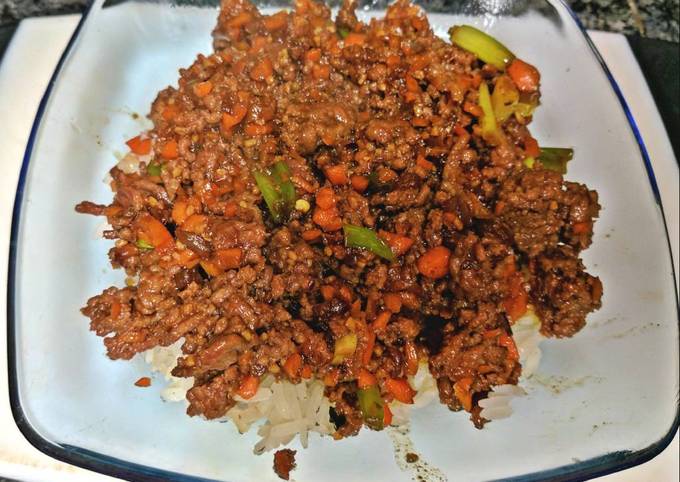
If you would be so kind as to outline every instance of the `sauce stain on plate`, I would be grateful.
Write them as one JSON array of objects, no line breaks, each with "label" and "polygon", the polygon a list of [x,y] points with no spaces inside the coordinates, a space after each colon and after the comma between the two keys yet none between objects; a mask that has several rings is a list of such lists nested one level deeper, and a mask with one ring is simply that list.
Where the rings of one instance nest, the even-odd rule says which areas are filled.
[{"label": "sauce stain on plate", "polygon": [[409,435],[410,431],[410,424],[407,423],[397,427],[389,427],[387,431],[390,438],[393,444],[395,460],[402,471],[407,472],[412,472],[412,480],[420,482],[444,482],[448,480],[444,473],[439,469],[430,465],[419,452],[417,452]]}]

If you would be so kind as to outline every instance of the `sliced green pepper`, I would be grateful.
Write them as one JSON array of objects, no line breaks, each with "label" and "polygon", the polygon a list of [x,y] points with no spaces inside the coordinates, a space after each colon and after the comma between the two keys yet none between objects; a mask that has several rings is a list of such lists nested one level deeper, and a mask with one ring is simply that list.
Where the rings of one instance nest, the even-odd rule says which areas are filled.
[{"label": "sliced green pepper", "polygon": [[288,167],[284,162],[280,161],[275,163],[271,172],[254,171],[253,173],[256,183],[275,222],[281,222],[283,218],[294,208],[296,197],[295,189],[293,184],[290,180],[290,172]]},{"label": "sliced green pepper", "polygon": [[348,357],[354,354],[356,350],[357,344],[358,339],[356,333],[350,333],[352,334],[345,335],[340,338],[335,342],[334,353],[332,364],[336,365],[341,363]]},{"label": "sliced green pepper", "polygon": [[389,261],[393,261],[395,257],[389,246],[378,237],[376,232],[368,228],[352,225],[343,225],[343,230],[345,238],[345,242],[348,247],[364,248]]},{"label": "sliced green pepper", "polygon": [[295,187],[290,179],[290,171],[287,165],[281,161],[274,163],[272,175],[279,187],[282,201],[286,210],[292,209],[295,203],[296,197]]},{"label": "sliced green pepper", "polygon": [[362,413],[365,424],[369,427],[375,430],[382,430],[384,426],[384,402],[381,397],[379,389],[375,386],[363,389],[359,389],[357,393],[358,397],[359,407]]},{"label": "sliced green pepper", "polygon": [[154,246],[148,242],[142,239],[138,239],[135,244],[139,248],[145,250],[153,250]]},{"label": "sliced green pepper", "polygon": [[574,152],[572,148],[541,147],[538,159],[543,167],[546,169],[558,172],[561,174],[566,174],[567,170],[567,164],[573,157]]},{"label": "sliced green pepper", "polygon": [[147,165],[147,173],[151,176],[159,176],[161,175],[162,167],[161,165],[153,162]]},{"label": "sliced green pepper", "polygon": [[479,89],[479,105],[482,110],[482,116],[480,119],[480,124],[482,135],[487,142],[496,142],[498,134],[498,128],[496,119],[492,105],[491,98],[489,91],[488,86],[485,82],[481,82]]},{"label": "sliced green pepper", "polygon": [[450,40],[454,44],[474,54],[485,63],[490,64],[503,71],[509,63],[515,58],[514,54],[496,39],[476,28],[468,25],[453,26],[449,31]]}]

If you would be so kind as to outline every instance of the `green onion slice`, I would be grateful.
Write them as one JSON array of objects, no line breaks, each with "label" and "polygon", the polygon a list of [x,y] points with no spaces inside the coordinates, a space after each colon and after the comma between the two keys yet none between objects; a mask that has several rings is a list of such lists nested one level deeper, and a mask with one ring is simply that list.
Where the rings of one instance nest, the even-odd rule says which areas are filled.
[{"label": "green onion slice", "polygon": [[343,225],[346,246],[366,249],[389,261],[393,261],[395,257],[388,245],[378,237],[376,232],[368,228],[352,225]]},{"label": "green onion slice", "polygon": [[574,152],[572,148],[541,147],[538,159],[544,168],[550,170],[558,172],[561,174],[566,174],[567,170],[567,164],[573,157]]},{"label": "green onion slice", "polygon": [[358,397],[359,407],[362,413],[366,425],[375,430],[381,430],[384,426],[384,402],[381,397],[379,389],[375,386],[364,389],[359,389],[357,393]]},{"label": "green onion slice", "polygon": [[453,26],[449,31],[450,40],[454,44],[474,54],[485,63],[490,64],[503,71],[515,57],[513,53],[497,40],[491,36],[474,27],[467,25]]}]

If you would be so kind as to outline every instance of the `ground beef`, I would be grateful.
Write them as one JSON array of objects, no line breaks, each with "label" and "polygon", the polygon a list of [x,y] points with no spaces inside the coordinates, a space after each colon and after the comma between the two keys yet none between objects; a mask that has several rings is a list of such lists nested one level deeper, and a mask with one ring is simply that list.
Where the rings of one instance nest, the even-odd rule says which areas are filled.
[{"label": "ground beef", "polygon": [[[355,15],[356,1],[345,0],[334,22],[328,7],[310,0],[297,0],[294,11],[265,16],[246,0],[223,0],[213,38],[214,53],[198,56],[192,65],[180,70],[178,85],[161,90],[151,107],[152,129],[129,141],[132,156],[144,156],[137,173],[111,168],[112,204],[101,205],[83,201],[76,211],[105,217],[111,226],[104,236],[116,242],[109,252],[111,264],[129,274],[127,287],[109,287],[82,308],[112,359],[129,359],[137,353],[182,340],[182,353],[172,374],[195,379],[187,395],[189,414],[219,419],[235,404],[234,397],[266,374],[298,383],[303,373],[324,380],[339,438],[356,434],[365,422],[358,401],[360,375],[371,374],[385,403],[409,394],[388,387],[403,386],[426,360],[445,405],[470,412],[476,425],[483,424],[477,402],[498,384],[516,383],[521,369],[509,326],[532,305],[541,320],[544,335],[568,337],[583,327],[587,314],[600,306],[602,287],[598,279],[586,273],[578,255],[590,242],[599,207],[596,193],[541,166],[525,167],[533,139],[527,127],[532,116],[518,114],[501,121],[492,137],[480,129],[479,87],[484,82],[493,94],[500,84],[515,86],[508,75],[434,35],[421,9],[402,0],[389,7],[384,18],[362,24]],[[291,451],[278,451],[275,460],[276,471],[285,479],[294,464]],[[368,241],[350,242],[345,232],[349,225],[359,228]],[[538,87],[522,101],[538,104]],[[300,373],[291,372],[286,361],[300,362]],[[352,348],[338,355],[340,344]]]},{"label": "ground beef", "polygon": [[530,263],[532,278],[531,297],[541,321],[541,332],[547,336],[568,337],[573,335],[581,329],[585,324],[587,314],[600,307],[603,290],[601,280],[585,272],[583,264],[576,254],[574,250],[565,246],[560,246],[541,255]]},{"label": "ground beef", "polygon": [[274,463],[273,467],[276,474],[282,479],[289,480],[289,475],[292,470],[295,469],[296,465],[295,459],[296,451],[288,449],[283,449],[275,452],[274,457]]}]

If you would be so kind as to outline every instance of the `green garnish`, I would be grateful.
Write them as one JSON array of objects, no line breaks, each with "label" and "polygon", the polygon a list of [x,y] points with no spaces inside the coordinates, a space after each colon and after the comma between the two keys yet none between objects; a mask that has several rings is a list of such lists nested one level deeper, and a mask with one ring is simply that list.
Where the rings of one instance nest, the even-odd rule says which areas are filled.
[{"label": "green garnish", "polygon": [[296,195],[294,186],[290,179],[290,172],[288,167],[283,161],[277,161],[270,172],[253,171],[253,175],[258,187],[275,222],[279,222],[295,207]]},{"label": "green garnish", "polygon": [[362,413],[365,424],[375,430],[381,430],[384,425],[384,402],[381,397],[380,392],[376,386],[372,386],[364,389],[359,389],[357,392],[359,407]]},{"label": "green garnish", "polygon": [[340,27],[338,30],[338,33],[341,38],[344,39],[349,35],[350,31],[349,29]]},{"label": "green garnish", "polygon": [[572,148],[541,147],[538,159],[544,168],[550,170],[558,172],[561,174],[566,174],[567,170],[567,164],[573,157],[574,152]]},{"label": "green garnish", "polygon": [[378,237],[376,232],[368,228],[345,224],[343,228],[345,239],[345,244],[349,247],[364,248],[389,261],[393,261],[395,257],[388,245]]},{"label": "green garnish", "polygon": [[145,250],[153,250],[154,246],[148,242],[142,239],[138,239],[135,244],[139,248]]},{"label": "green garnish", "polygon": [[351,333],[340,338],[335,342],[334,355],[332,360],[332,364],[336,365],[341,363],[348,357],[354,354],[356,350],[357,344],[358,339],[356,333]]},{"label": "green garnish", "polygon": [[530,157],[525,158],[523,162],[526,167],[530,169],[532,169],[533,168],[535,164],[535,160],[533,157],[529,156]]},{"label": "green garnish", "polygon": [[162,167],[161,165],[153,162],[152,162],[147,165],[147,173],[151,176],[159,176],[161,175]]},{"label": "green garnish", "polygon": [[476,28],[468,25],[453,26],[449,31],[450,40],[454,44],[474,54],[485,63],[490,64],[503,71],[509,63],[515,58],[514,54],[496,39]]},{"label": "green garnish", "polygon": [[492,105],[491,98],[489,91],[488,86],[485,82],[482,82],[479,87],[479,105],[482,110],[482,116],[479,120],[483,138],[490,142],[494,142],[498,135],[498,131],[496,119]]}]

